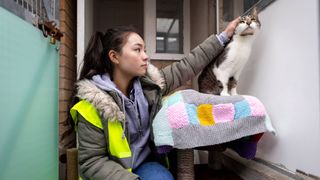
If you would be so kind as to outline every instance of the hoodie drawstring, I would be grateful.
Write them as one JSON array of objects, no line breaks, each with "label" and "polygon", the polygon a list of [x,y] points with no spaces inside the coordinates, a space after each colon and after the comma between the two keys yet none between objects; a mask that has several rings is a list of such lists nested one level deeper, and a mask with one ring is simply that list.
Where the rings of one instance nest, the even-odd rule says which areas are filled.
[{"label": "hoodie drawstring", "polygon": [[124,114],[124,118],[122,122],[123,128],[122,139],[124,139],[125,138],[126,124],[125,120],[126,112],[125,106],[124,102],[125,104],[124,97],[120,97],[122,98],[122,103]]},{"label": "hoodie drawstring", "polygon": [[138,127],[138,131],[140,136],[142,137],[143,135],[142,127],[141,118],[141,114],[139,112],[139,108],[137,100],[136,102],[137,97],[136,96],[136,92],[134,96],[135,98],[134,104],[135,108],[135,110],[137,115],[138,125],[139,123]]}]

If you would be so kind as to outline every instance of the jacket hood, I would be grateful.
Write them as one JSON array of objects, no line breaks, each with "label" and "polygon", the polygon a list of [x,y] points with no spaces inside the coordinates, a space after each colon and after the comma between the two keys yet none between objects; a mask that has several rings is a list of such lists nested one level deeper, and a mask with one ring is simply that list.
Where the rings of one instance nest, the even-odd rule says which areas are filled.
[{"label": "jacket hood", "polygon": [[[83,79],[85,80],[81,80],[76,83],[77,90],[77,94],[76,96],[81,99],[83,99],[91,103],[97,110],[104,119],[108,119],[108,118],[112,121],[119,121],[123,122],[125,120],[125,116],[124,114],[120,109],[118,105],[115,101],[112,96],[111,96],[106,92],[101,89],[94,83],[87,79]],[[161,73],[156,67],[149,63],[146,76],[148,77],[156,84],[162,89],[165,85],[165,81]],[[111,80],[111,82],[107,84],[110,89],[110,90],[114,90],[115,87],[113,82]]]}]

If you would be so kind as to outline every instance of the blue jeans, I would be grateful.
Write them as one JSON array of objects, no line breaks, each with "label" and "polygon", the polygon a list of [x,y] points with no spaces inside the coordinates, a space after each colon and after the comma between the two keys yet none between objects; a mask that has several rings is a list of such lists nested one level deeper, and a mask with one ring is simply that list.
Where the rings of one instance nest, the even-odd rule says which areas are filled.
[{"label": "blue jeans", "polygon": [[141,180],[174,180],[173,176],[172,175],[168,169],[167,169],[159,163],[157,162],[146,162],[141,165],[136,169],[133,172],[138,175],[139,175]]}]

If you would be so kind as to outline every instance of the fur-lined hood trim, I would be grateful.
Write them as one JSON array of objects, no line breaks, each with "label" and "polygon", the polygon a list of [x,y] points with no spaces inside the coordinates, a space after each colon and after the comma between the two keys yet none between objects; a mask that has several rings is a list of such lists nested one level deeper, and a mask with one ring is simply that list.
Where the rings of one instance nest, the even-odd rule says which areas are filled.
[{"label": "fur-lined hood trim", "polygon": [[[102,90],[95,85],[89,80],[87,79],[83,79],[85,80],[78,81],[76,84],[77,90],[77,94],[76,96],[81,99],[83,99],[91,103],[97,110],[104,119],[109,119],[112,121],[119,121],[124,122],[125,120],[125,115],[120,109],[118,105],[112,97],[106,92]],[[147,77],[148,77],[156,84],[162,89],[165,85],[165,81],[161,73],[156,67],[149,63],[147,71]]]}]

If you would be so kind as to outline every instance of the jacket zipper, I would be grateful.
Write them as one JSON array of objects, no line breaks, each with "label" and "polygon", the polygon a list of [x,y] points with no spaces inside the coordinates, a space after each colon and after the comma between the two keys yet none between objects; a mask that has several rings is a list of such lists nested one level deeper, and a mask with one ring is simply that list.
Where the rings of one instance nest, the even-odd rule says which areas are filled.
[{"label": "jacket zipper", "polygon": [[141,115],[139,116],[138,106],[136,105],[136,101],[134,104],[136,117],[138,121],[138,127],[139,139],[142,138],[143,134],[142,125],[141,119]]}]

